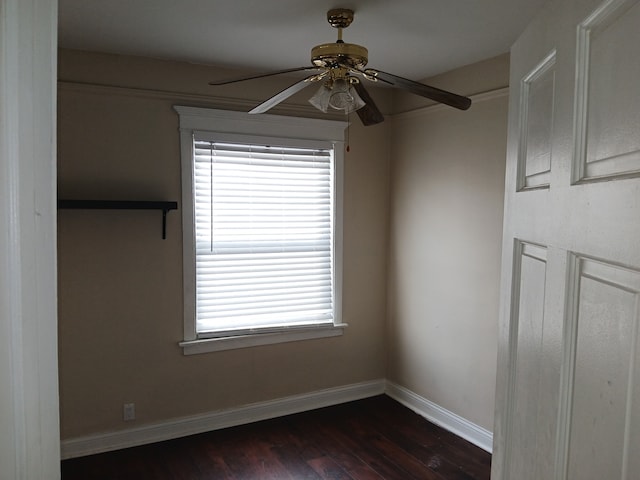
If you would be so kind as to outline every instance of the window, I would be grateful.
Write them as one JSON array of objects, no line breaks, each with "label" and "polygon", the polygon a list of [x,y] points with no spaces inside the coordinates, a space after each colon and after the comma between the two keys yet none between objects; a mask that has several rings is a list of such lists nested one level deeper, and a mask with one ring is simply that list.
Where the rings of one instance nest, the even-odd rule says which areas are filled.
[{"label": "window", "polygon": [[180,116],[182,157],[184,278],[185,315],[183,348],[186,354],[305,339],[340,335],[345,325],[341,323],[341,207],[342,137],[345,124],[340,122],[266,115],[255,116],[242,113],[185,107],[175,107]]},{"label": "window", "polygon": [[325,149],[244,143],[228,143],[194,139],[194,183],[196,290],[196,331],[199,337],[220,337],[260,330],[264,331],[299,325],[333,324],[333,203],[331,194],[333,179],[333,149]]}]

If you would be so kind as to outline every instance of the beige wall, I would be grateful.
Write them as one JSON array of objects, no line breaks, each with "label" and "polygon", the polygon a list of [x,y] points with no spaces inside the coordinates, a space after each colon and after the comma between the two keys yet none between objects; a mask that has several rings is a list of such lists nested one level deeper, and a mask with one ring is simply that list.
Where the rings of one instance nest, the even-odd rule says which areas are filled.
[{"label": "beige wall", "polygon": [[[493,91],[508,86],[510,64],[508,54],[503,54],[486,60],[429,78],[423,81],[429,85],[467,96],[475,95]],[[393,113],[401,113],[416,110],[427,106],[434,105],[435,102],[419,96],[399,91],[393,96]]]},{"label": "beige wall", "polygon": [[[392,381],[487,429],[492,431],[496,366],[500,256],[507,117],[507,96],[504,92],[477,100],[466,113],[438,106],[396,115],[392,127],[389,309],[387,378]],[[426,82],[464,94],[495,91],[508,85],[508,59],[506,55],[454,71]],[[426,105],[422,99],[403,96],[395,100],[395,109],[412,110]]]},{"label": "beige wall", "polygon": [[[362,128],[356,120],[350,131],[351,152],[345,155],[344,267],[343,320],[350,324],[342,337],[305,341],[189,356],[184,356],[178,343],[182,338],[182,295],[181,212],[168,213],[167,240],[161,240],[161,212],[59,210],[59,350],[61,433],[63,439],[130,427],[384,377],[388,217],[388,194],[389,122],[373,127]],[[283,87],[291,80],[281,79],[214,90],[206,84],[213,78],[231,74],[211,67],[121,56],[61,51],[59,65],[59,198],[149,199],[180,200],[178,115],[171,109],[174,104],[241,109]],[[135,401],[137,420],[133,423],[122,422],[122,404]],[[316,115],[311,107],[303,107],[304,99],[296,99],[287,112]],[[374,93],[382,108],[387,109],[389,92]]]}]

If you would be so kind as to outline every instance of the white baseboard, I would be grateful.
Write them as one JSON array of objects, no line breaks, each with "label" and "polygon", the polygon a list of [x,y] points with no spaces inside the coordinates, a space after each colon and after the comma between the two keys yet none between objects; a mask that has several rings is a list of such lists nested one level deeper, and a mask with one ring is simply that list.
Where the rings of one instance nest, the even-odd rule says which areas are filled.
[{"label": "white baseboard", "polygon": [[403,387],[387,381],[386,386],[385,393],[394,399],[435,424],[465,439],[486,451],[492,454],[493,437],[493,433],[477,425],[409,390]]},{"label": "white baseboard", "polygon": [[384,380],[371,381],[302,394],[199,415],[179,418],[164,422],[123,430],[70,439],[61,441],[61,458],[65,459],[79,457],[142,445],[254,422],[329,406],[379,395],[385,393],[435,424],[467,440],[488,452],[492,453],[492,443],[493,433],[476,425],[403,387]]},{"label": "white baseboard", "polygon": [[282,398],[204,414],[174,419],[170,421],[117,431],[65,440],[61,441],[61,458],[66,459],[137,446],[249,423],[334,405],[385,393],[386,382],[381,379]]}]

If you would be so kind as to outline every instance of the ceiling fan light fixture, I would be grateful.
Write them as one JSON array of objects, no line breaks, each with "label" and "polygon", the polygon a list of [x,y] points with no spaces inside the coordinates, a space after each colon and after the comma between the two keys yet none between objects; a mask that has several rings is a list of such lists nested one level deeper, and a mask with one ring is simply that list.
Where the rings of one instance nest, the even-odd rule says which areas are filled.
[{"label": "ceiling fan light fixture", "polygon": [[329,107],[334,109],[343,111],[347,114],[351,113],[365,106],[366,104],[359,95],[351,83],[345,79],[330,80],[320,86],[316,93],[309,99],[309,103],[324,113],[327,113]]}]

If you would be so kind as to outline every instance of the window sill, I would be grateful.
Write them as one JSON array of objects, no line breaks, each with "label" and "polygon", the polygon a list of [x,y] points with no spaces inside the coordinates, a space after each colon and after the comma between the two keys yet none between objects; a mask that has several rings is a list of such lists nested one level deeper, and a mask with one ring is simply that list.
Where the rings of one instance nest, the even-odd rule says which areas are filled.
[{"label": "window sill", "polygon": [[280,332],[233,336],[217,338],[200,339],[180,342],[179,344],[183,349],[184,355],[189,355],[243,348],[281,343],[304,340],[341,336],[348,324],[343,323],[335,325],[316,327],[309,327],[295,328]]}]

